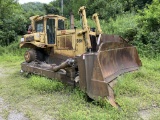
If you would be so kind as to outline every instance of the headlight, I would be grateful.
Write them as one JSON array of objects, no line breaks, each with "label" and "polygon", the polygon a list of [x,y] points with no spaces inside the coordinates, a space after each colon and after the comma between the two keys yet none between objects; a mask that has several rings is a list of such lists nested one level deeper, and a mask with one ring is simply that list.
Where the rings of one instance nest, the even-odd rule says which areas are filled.
[{"label": "headlight", "polygon": [[24,42],[24,38],[20,38],[22,39],[19,41]]}]

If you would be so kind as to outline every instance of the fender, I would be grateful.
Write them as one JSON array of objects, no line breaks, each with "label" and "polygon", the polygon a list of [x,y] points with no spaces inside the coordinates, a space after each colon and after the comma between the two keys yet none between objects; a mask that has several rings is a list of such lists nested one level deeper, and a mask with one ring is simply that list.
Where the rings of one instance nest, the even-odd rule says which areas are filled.
[{"label": "fender", "polygon": [[48,46],[46,44],[38,42],[21,42],[20,44],[20,48],[38,48],[36,47],[41,48],[46,48]]}]

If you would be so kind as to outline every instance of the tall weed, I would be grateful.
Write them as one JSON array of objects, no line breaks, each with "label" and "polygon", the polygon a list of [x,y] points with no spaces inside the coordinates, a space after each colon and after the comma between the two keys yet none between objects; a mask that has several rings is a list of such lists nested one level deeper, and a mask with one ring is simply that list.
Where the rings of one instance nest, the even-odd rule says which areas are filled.
[{"label": "tall weed", "polygon": [[124,13],[126,14],[118,15],[115,20],[111,18],[110,18],[108,23],[106,23],[103,19],[101,22],[102,29],[104,33],[111,34],[116,34],[124,37],[125,38],[130,39],[128,40],[133,40],[133,36],[135,35],[136,31],[136,27],[137,25],[135,17],[135,13]]},{"label": "tall weed", "polygon": [[62,82],[56,81],[55,80],[53,81],[50,79],[49,79],[42,77],[36,76],[32,76],[30,80],[28,82],[28,86],[29,86],[34,89],[42,93],[44,92],[47,93],[51,93],[55,91],[62,91],[64,88],[64,84],[60,83]]},{"label": "tall weed", "polygon": [[5,47],[0,46],[0,55],[3,55],[5,51]]},{"label": "tall weed", "polygon": [[20,41],[20,35],[18,38],[18,39],[8,46],[6,47],[5,52],[7,54],[18,55],[19,56],[23,55],[26,49],[23,48],[22,50],[19,45],[20,43],[19,39]]}]

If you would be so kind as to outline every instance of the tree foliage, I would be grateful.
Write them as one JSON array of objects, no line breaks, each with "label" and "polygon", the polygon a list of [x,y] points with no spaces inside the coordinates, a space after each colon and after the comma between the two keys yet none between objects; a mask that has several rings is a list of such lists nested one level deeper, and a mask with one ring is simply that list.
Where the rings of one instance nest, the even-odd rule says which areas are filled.
[{"label": "tree foliage", "polygon": [[[75,17],[78,18],[79,18],[78,12],[77,12],[80,6],[86,6],[87,8],[87,15],[90,16],[96,12],[99,13],[101,19],[109,20],[109,18],[114,18],[119,14],[123,14],[124,12],[131,11],[129,12],[135,11],[139,9],[145,8],[144,7],[146,3],[151,3],[152,0],[140,0],[142,1],[136,0],[93,0],[63,0],[64,6],[64,16],[68,17],[71,12],[74,13]],[[53,8],[57,8],[55,9],[59,10],[59,14],[61,14],[61,0],[55,0],[51,2],[46,8],[47,13],[50,13],[47,11],[51,11]]]},{"label": "tree foliage", "polygon": [[60,10],[59,3],[58,1],[52,1],[54,2],[50,2],[49,4],[44,4],[44,9],[45,7],[46,14],[60,14]]},{"label": "tree foliage", "polygon": [[12,0],[0,0],[0,43],[1,47],[3,45],[8,45],[12,42],[16,40],[17,36],[17,34],[19,34],[23,31],[24,27],[23,22],[24,24],[23,16],[21,10],[22,10],[20,5],[16,2],[18,1]]},{"label": "tree foliage", "polygon": [[26,30],[26,26],[30,23],[29,17],[33,15],[40,15],[45,14],[45,10],[42,3],[28,3],[21,5],[15,0],[0,0],[0,46],[8,45],[14,41],[17,40],[17,35],[21,35],[25,34]]},{"label": "tree foliage", "polygon": [[[135,37],[136,37],[135,42],[138,46],[140,43],[143,44],[148,51],[152,52],[152,54],[160,53],[160,36],[159,38],[160,34],[160,1],[158,0],[153,0],[152,4],[151,5],[147,5],[144,9],[145,10],[140,10],[137,17],[137,24],[138,22],[137,31],[138,31]],[[141,45],[140,47],[142,47]]]},{"label": "tree foliage", "polygon": [[35,14],[40,14],[40,15],[45,13],[44,4],[39,2],[28,2],[30,3],[25,3],[21,5],[25,13],[26,12],[33,12]]},{"label": "tree foliage", "polygon": [[30,22],[29,17],[36,15],[44,15],[45,13],[45,8],[43,3],[37,2],[27,2],[29,3],[25,3],[21,5],[23,12],[23,14],[27,22],[27,24],[26,22],[27,26],[31,23]]},{"label": "tree foliage", "polygon": [[[160,46],[159,48],[160,40],[159,36],[160,34],[160,1],[158,0],[102,0],[63,0],[63,16],[68,17],[71,12],[73,13],[76,19],[79,19],[78,10],[81,6],[87,6],[86,12],[88,17],[90,17],[96,12],[98,13],[102,23],[107,24],[102,27],[104,32],[108,31],[108,33],[119,34],[128,39],[133,41],[131,42],[143,51],[152,51],[153,54],[160,52]],[[62,15],[61,6],[61,0],[54,0],[48,4],[43,4],[39,2],[31,2],[23,4],[22,5],[18,4],[16,0],[0,0],[0,44],[1,46],[9,44],[17,39],[17,35],[22,35],[26,33],[27,27],[30,23],[29,17],[35,15],[53,14],[57,14]]]}]

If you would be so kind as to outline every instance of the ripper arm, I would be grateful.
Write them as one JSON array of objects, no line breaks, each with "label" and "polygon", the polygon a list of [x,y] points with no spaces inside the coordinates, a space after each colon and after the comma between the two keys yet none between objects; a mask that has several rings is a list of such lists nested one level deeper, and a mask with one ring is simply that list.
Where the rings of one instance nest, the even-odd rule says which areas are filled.
[{"label": "ripper arm", "polygon": [[86,13],[85,9],[87,8],[84,6],[82,6],[81,8],[80,6],[79,13],[82,17],[83,27],[83,32],[85,32],[85,38],[87,43],[87,47],[90,48],[92,48],[90,40],[89,33],[90,30],[87,23]]},{"label": "ripper arm", "polygon": [[98,14],[96,13],[92,15],[92,18],[95,22],[97,29],[97,34],[96,32],[97,35],[102,34],[102,30],[99,22]]}]

